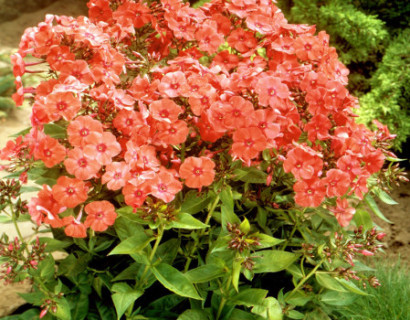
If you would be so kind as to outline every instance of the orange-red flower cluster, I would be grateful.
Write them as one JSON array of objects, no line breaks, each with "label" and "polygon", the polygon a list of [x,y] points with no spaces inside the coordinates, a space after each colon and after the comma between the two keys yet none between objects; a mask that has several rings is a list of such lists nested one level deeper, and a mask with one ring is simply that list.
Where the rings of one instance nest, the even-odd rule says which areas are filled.
[{"label": "orange-red flower cluster", "polygon": [[[357,101],[346,89],[348,71],[338,59],[335,49],[329,46],[328,35],[323,31],[315,36],[315,27],[289,24],[275,4],[267,0],[213,0],[197,10],[180,0],[132,1],[91,0],[88,4],[90,17],[75,18],[49,15],[36,27],[27,29],[22,38],[19,50],[13,57],[15,75],[20,78],[30,67],[24,63],[24,57],[30,55],[47,64],[44,70],[51,70],[50,77],[35,88],[20,88],[14,97],[18,104],[28,95],[33,99],[32,130],[24,139],[35,160],[42,160],[47,168],[58,166],[63,174],[51,190],[46,185],[30,205],[30,213],[38,223],[45,222],[55,226],[65,226],[66,233],[76,237],[84,237],[86,228],[102,231],[113,224],[116,216],[111,202],[97,201],[91,196],[98,185],[116,194],[123,194],[125,203],[135,208],[142,206],[148,197],[168,203],[185,187],[199,189],[213,184],[219,166],[212,157],[216,150],[208,150],[212,144],[218,146],[218,151],[242,161],[245,166],[258,165],[262,159],[262,151],[269,149],[282,156],[285,171],[294,175],[295,203],[307,207],[318,207],[326,197],[344,199],[352,193],[360,198],[366,191],[366,179],[382,167],[384,154],[374,147],[375,134],[355,122],[352,108],[357,107]],[[342,225],[346,225],[353,215],[346,201],[339,200],[335,213]],[[53,138],[44,133],[44,125],[54,122],[66,128],[66,137]],[[59,217],[67,208],[77,208],[78,216]],[[9,147],[1,156],[5,159],[13,153]]]}]

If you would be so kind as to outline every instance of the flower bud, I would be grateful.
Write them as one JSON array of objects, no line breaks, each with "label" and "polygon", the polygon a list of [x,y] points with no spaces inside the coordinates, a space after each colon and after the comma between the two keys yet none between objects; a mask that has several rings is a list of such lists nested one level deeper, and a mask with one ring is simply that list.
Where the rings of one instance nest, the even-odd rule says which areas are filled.
[{"label": "flower bud", "polygon": [[365,256],[373,256],[374,254],[374,253],[367,250],[362,250],[359,252]]},{"label": "flower bud", "polygon": [[39,319],[40,317],[40,319],[44,317],[47,313],[48,312],[48,308],[44,309],[40,312]]},{"label": "flower bud", "polygon": [[386,233],[382,232],[380,233],[378,233],[376,237],[376,238],[378,241],[382,241],[382,240],[386,235]]}]

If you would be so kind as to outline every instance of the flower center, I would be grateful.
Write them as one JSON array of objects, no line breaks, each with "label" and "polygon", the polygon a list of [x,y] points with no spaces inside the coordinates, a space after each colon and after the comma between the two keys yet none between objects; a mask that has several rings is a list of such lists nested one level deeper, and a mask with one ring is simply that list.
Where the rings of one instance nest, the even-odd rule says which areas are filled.
[{"label": "flower center", "polygon": [[78,165],[83,168],[87,166],[87,160],[84,158],[82,158],[78,160]]},{"label": "flower center", "polygon": [[167,186],[164,184],[162,183],[158,185],[158,191],[161,192],[166,192],[167,190]]},{"label": "flower center", "polygon": [[56,106],[59,111],[62,111],[66,109],[68,105],[67,104],[67,103],[62,101],[58,103],[57,104]]},{"label": "flower center", "polygon": [[85,128],[84,128],[80,130],[80,135],[84,137],[89,135],[89,130]]},{"label": "flower center", "polygon": [[107,148],[108,147],[104,144],[101,144],[97,145],[97,151],[100,152],[105,152]]},{"label": "flower center", "polygon": [[193,171],[194,175],[199,176],[203,174],[203,172],[202,168],[198,167],[195,167]]},{"label": "flower center", "polygon": [[169,112],[167,110],[163,110],[160,112],[160,116],[163,118],[167,118],[169,116]]}]

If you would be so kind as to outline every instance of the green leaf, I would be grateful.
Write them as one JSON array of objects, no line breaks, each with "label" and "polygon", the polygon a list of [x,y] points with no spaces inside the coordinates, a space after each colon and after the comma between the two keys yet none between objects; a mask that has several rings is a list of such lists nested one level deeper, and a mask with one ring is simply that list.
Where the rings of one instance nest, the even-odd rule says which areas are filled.
[{"label": "green leaf", "polygon": [[265,320],[265,319],[255,314],[249,313],[249,312],[238,309],[234,309],[231,314],[229,318],[229,320]]},{"label": "green leaf", "polygon": [[316,279],[319,284],[325,288],[336,291],[341,292],[345,292],[349,291],[345,288],[345,286],[340,283],[336,278],[334,278],[327,273],[318,271],[315,275]]},{"label": "green leaf", "polygon": [[50,254],[47,258],[41,261],[38,266],[38,270],[40,270],[40,276],[42,279],[47,281],[53,277],[55,272],[55,262],[51,255]]},{"label": "green leaf", "polygon": [[336,278],[336,280],[340,283],[347,289],[351,292],[354,293],[361,295],[365,295],[364,296],[368,295],[368,294],[357,287],[353,282],[342,279]]},{"label": "green leaf", "polygon": [[245,217],[244,219],[239,226],[239,228],[244,234],[248,234],[251,228],[251,226],[247,218]]},{"label": "green leaf", "polygon": [[66,129],[56,124],[52,123],[49,123],[44,125],[44,133],[53,138],[59,139],[63,139],[66,138]]},{"label": "green leaf", "polygon": [[0,223],[4,224],[8,223],[12,223],[13,221],[11,217],[5,215],[1,215],[0,218]]},{"label": "green leaf", "polygon": [[41,190],[41,188],[34,186],[24,186],[20,188],[20,193],[23,193],[36,192]]},{"label": "green leaf", "polygon": [[182,212],[176,215],[176,220],[172,220],[167,226],[166,229],[173,228],[179,228],[192,230],[195,229],[201,229],[209,227],[209,226],[203,223],[199,220],[195,218],[190,214]]},{"label": "green leaf", "polygon": [[286,269],[289,266],[298,258],[298,255],[290,252],[275,250],[264,250],[257,252],[257,257],[254,258],[255,266],[253,270],[255,273],[276,272]]},{"label": "green leaf", "polygon": [[137,253],[143,250],[149,243],[155,239],[155,237],[150,237],[150,238],[143,232],[135,235],[129,238],[124,240],[113,249],[108,255],[123,254],[132,254]]},{"label": "green leaf", "polygon": [[237,292],[239,291],[238,286],[239,286],[239,282],[240,272],[242,268],[242,259],[235,259],[233,260],[232,273],[232,284],[234,288]]},{"label": "green leaf", "polygon": [[301,291],[297,291],[288,299],[286,299],[286,303],[287,303],[294,306],[302,306],[306,305],[307,302],[311,301],[313,297],[312,295],[308,296],[305,292]]},{"label": "green leaf", "polygon": [[358,209],[357,209],[353,217],[354,219],[354,221],[357,227],[362,226],[363,226],[365,230],[370,230],[373,226],[373,222],[370,215],[366,210]]},{"label": "green leaf", "polygon": [[189,279],[185,275],[175,268],[170,265],[164,263],[160,263],[160,264],[152,268],[153,273],[159,282],[171,291],[181,296],[201,300],[203,300],[199,295],[195,288]]},{"label": "green leaf", "polygon": [[71,305],[75,305],[74,306],[71,311],[71,315],[72,319],[78,320],[82,320],[86,319],[89,307],[89,295],[84,293],[82,293],[78,295],[73,295],[69,296],[72,297],[71,301]]},{"label": "green leaf", "polygon": [[51,313],[59,319],[64,320],[71,320],[71,314],[69,305],[66,299],[65,298],[61,298],[57,300],[57,309],[55,313]]},{"label": "green leaf", "polygon": [[163,311],[164,310],[170,310],[175,307],[184,300],[185,300],[185,298],[175,294],[168,294],[170,295],[163,296],[152,302],[148,305],[149,310],[150,309],[159,310]]},{"label": "green leaf", "polygon": [[299,312],[295,310],[292,310],[287,313],[287,316],[292,319],[304,319],[304,314]]},{"label": "green leaf", "polygon": [[39,240],[40,244],[46,244],[45,251],[45,252],[49,252],[60,251],[69,246],[72,244],[72,241],[68,239],[66,239],[63,241],[52,238],[44,237],[40,237]]},{"label": "green leaf", "polygon": [[143,291],[137,290],[132,289],[129,285],[123,282],[124,283],[116,283],[112,286],[111,291],[115,293],[111,295],[117,314],[117,319],[119,320],[125,312],[129,306],[139,298],[143,293]]},{"label": "green leaf", "polygon": [[235,176],[233,180],[237,181],[239,180],[244,182],[253,183],[266,183],[267,175],[266,173],[254,167],[245,167],[247,168],[242,168],[234,170],[234,174]]},{"label": "green leaf", "polygon": [[141,264],[136,262],[134,262],[120,273],[114,278],[112,280],[113,282],[117,281],[126,280],[134,280],[136,279],[140,269],[141,269]]},{"label": "green leaf", "polygon": [[209,320],[209,315],[205,310],[193,309],[189,309],[185,311],[176,319],[179,320]]},{"label": "green leaf", "polygon": [[20,136],[24,136],[28,134],[32,128],[33,127],[29,127],[25,129],[14,134],[9,136],[9,137],[14,138],[16,138]]},{"label": "green leaf", "polygon": [[258,249],[263,249],[271,247],[283,242],[285,241],[282,239],[278,239],[270,236],[263,233],[259,233],[255,236],[257,237],[260,244],[258,247]]},{"label": "green leaf", "polygon": [[173,238],[161,244],[158,248],[156,252],[156,257],[161,260],[161,262],[173,265],[172,264],[177,254],[180,247],[181,239],[179,238]]},{"label": "green leaf", "polygon": [[181,206],[181,207],[180,211],[183,213],[194,214],[202,211],[206,208],[209,203],[211,199],[211,198],[207,193],[203,193],[199,194],[198,193],[197,191],[191,190],[186,195]]},{"label": "green leaf", "polygon": [[232,190],[230,186],[228,185],[223,188],[219,195],[221,200],[223,204],[228,210],[233,212],[234,210],[234,200]]},{"label": "green leaf", "polygon": [[378,188],[374,190],[375,194],[377,195],[380,200],[387,204],[392,205],[397,205],[398,203],[390,197],[390,195],[384,191]]},{"label": "green leaf", "polygon": [[383,220],[391,224],[392,224],[392,222],[386,218],[380,210],[378,206],[373,198],[370,194],[367,194],[364,198],[367,204],[378,217]]},{"label": "green leaf", "polygon": [[283,314],[282,309],[279,303],[275,298],[271,297],[266,297],[268,298],[265,298],[262,305],[256,305],[252,308],[252,312],[261,316],[268,320],[282,320],[283,318]]},{"label": "green leaf", "polygon": [[268,291],[263,289],[249,288],[242,290],[238,293],[231,297],[230,300],[234,303],[238,305],[243,305],[249,307],[251,307],[257,305],[263,305],[263,302],[265,298],[268,293]]},{"label": "green leaf", "polygon": [[185,273],[185,275],[188,279],[190,281],[193,283],[199,283],[208,282],[212,280],[222,276],[226,273],[223,267],[219,265],[213,264],[205,264],[205,265],[192,269]]},{"label": "green leaf", "polygon": [[355,295],[350,294],[352,293],[344,292],[330,291],[326,291],[319,296],[320,301],[329,305],[336,306],[345,306],[350,304],[356,299]]}]

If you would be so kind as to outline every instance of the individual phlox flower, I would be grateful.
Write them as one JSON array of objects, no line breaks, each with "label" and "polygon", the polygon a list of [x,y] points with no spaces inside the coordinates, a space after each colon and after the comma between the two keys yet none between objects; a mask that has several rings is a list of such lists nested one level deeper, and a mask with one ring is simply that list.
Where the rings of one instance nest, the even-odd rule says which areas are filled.
[{"label": "individual phlox flower", "polygon": [[324,182],[326,183],[326,192],[328,197],[332,197],[335,196],[340,197],[344,195],[348,190],[351,182],[349,174],[338,169],[330,169],[326,174],[326,178],[324,178]]},{"label": "individual phlox flower", "polygon": [[87,180],[96,177],[101,168],[101,164],[97,161],[85,155],[82,149],[76,147],[68,152],[68,158],[64,162],[67,172],[73,175],[78,179],[83,180]]},{"label": "individual phlox flower", "polygon": [[256,39],[251,31],[245,31],[245,30],[241,28],[236,28],[238,29],[233,30],[229,36],[228,35],[227,41],[229,45],[230,46],[235,49],[242,53],[244,53],[250,50],[255,48],[257,44],[257,40]]},{"label": "individual phlox flower", "polygon": [[133,207],[133,208],[137,208],[141,206],[144,202],[148,195],[151,189],[150,184],[145,182],[137,185],[130,184],[126,184],[124,188],[122,189],[122,193],[124,196],[124,200],[126,204]]},{"label": "individual phlox flower", "polygon": [[81,108],[81,103],[78,97],[75,97],[72,92],[55,92],[47,96],[45,106],[47,112],[50,118],[55,121],[60,119],[62,117],[68,121],[72,120]]},{"label": "individual phlox flower", "polygon": [[167,98],[165,99],[158,100],[156,101],[151,103],[149,107],[150,113],[153,118],[159,121],[164,121],[169,123],[173,122],[177,120],[180,113],[182,113],[182,108],[173,101]]},{"label": "individual phlox flower", "polygon": [[104,200],[102,201],[95,201],[87,204],[84,209],[87,214],[86,221],[85,219],[84,225],[87,229],[89,227],[95,231],[100,232],[105,231],[109,226],[113,225],[117,216],[115,211],[115,207],[108,201]]},{"label": "individual phlox flower", "polygon": [[34,151],[34,158],[37,160],[42,160],[46,167],[50,168],[60,163],[65,159],[66,155],[66,148],[58,142],[58,140],[45,135],[39,142]]},{"label": "individual phlox flower", "polygon": [[162,96],[172,98],[180,96],[185,96],[187,93],[186,89],[187,81],[183,72],[179,71],[171,72],[166,74],[161,80],[160,84],[158,85],[158,89]]},{"label": "individual phlox flower", "polygon": [[283,164],[284,170],[286,172],[290,172],[294,175],[296,179],[303,179],[305,180],[314,178],[319,176],[319,174],[323,167],[323,161],[318,156],[314,154],[313,149],[311,153],[309,150],[305,150],[300,147],[297,147],[288,152],[286,159]]},{"label": "individual phlox flower", "polygon": [[88,189],[85,184],[82,180],[70,178],[65,176],[60,176],[57,181],[57,182],[52,188],[52,194],[54,199],[62,206],[69,208],[73,208],[80,204],[84,202],[87,198]]},{"label": "individual phlox flower", "polygon": [[86,229],[87,229],[84,225],[83,223],[76,219],[72,216],[68,216],[61,219],[63,220],[63,224],[65,227],[64,231],[66,235],[75,238],[84,238],[87,236]]},{"label": "individual phlox flower", "polygon": [[282,83],[281,79],[274,77],[269,76],[265,76],[258,80],[255,87],[255,92],[259,94],[259,104],[263,106],[268,106],[275,107],[276,104],[281,104],[283,99],[289,98],[289,90],[286,84]]},{"label": "individual phlox flower", "polygon": [[68,139],[71,145],[81,147],[87,144],[88,138],[89,140],[91,132],[103,133],[103,128],[101,122],[93,119],[89,116],[79,116],[74,120],[70,122],[67,129]]},{"label": "individual phlox flower", "polygon": [[178,120],[172,123],[163,122],[159,122],[156,127],[158,131],[154,137],[154,141],[158,141],[160,144],[173,145],[177,145],[182,143],[186,141],[189,131],[189,129],[185,121],[181,120]]},{"label": "individual phlox flower", "polygon": [[204,186],[209,186],[214,181],[215,173],[214,166],[215,168],[215,163],[210,159],[206,157],[187,157],[180,167],[179,172],[182,179],[186,179],[185,180],[184,184],[191,188],[196,188],[200,189]]},{"label": "individual phlox flower", "polygon": [[352,207],[349,204],[347,199],[343,197],[343,199],[340,198],[336,200],[337,207],[330,207],[329,210],[333,212],[339,224],[343,227],[347,227],[349,224],[354,215],[356,210]]},{"label": "individual phlox flower", "polygon": [[84,148],[84,154],[88,157],[95,160],[102,165],[106,165],[112,162],[112,158],[117,155],[121,152],[121,147],[116,138],[112,133],[108,132],[99,133],[95,132],[92,132]]},{"label": "individual phlox flower", "polygon": [[103,184],[107,184],[107,188],[110,190],[118,190],[124,186],[130,177],[128,165],[124,162],[112,162],[106,166],[104,175],[102,176],[101,181]]},{"label": "individual phlox flower", "polygon": [[267,145],[267,140],[264,134],[259,128],[255,127],[250,127],[248,128],[242,128],[235,131],[233,135],[233,142],[231,150],[232,150],[232,155],[245,161],[248,161],[257,157],[258,157],[259,153],[265,149]]},{"label": "individual phlox flower", "polygon": [[174,177],[173,173],[162,167],[158,173],[157,173],[155,178],[149,182],[151,187],[150,194],[157,198],[162,200],[167,203],[171,202],[175,197],[175,196],[182,188],[182,183]]},{"label": "individual phlox flower", "polygon": [[306,207],[317,207],[321,204],[325,197],[326,191],[326,187],[323,181],[324,180],[316,179],[309,180],[299,181],[294,184],[293,188],[295,192],[295,203],[301,206]]},{"label": "individual phlox flower", "polygon": [[122,109],[124,110],[120,110],[114,119],[113,122],[114,127],[123,134],[129,136],[130,136],[132,131],[135,127],[140,126],[145,124],[145,122],[141,113],[132,110],[128,110]]}]

